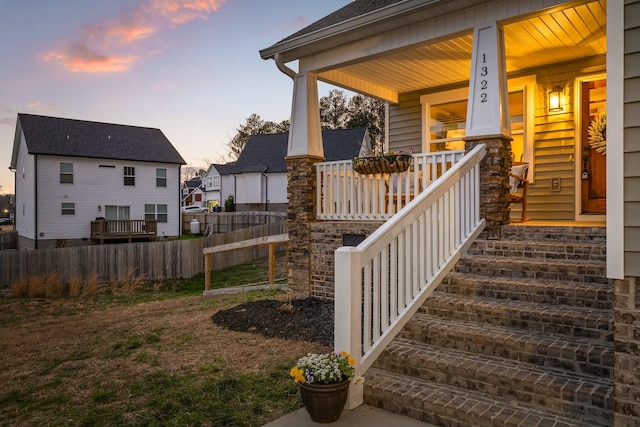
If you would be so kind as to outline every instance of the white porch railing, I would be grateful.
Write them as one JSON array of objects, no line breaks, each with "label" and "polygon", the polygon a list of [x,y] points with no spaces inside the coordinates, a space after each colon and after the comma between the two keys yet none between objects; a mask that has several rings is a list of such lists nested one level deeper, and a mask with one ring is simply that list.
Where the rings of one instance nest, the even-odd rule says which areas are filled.
[{"label": "white porch railing", "polygon": [[366,175],[352,171],[352,160],[316,163],[317,183],[317,218],[323,220],[387,220],[406,205],[422,191],[465,156],[463,151],[449,151],[436,153],[414,154],[411,169],[399,174],[386,174]]},{"label": "white porch railing", "polygon": [[480,218],[480,162],[485,155],[485,145],[478,145],[460,161],[392,218],[356,247],[341,247],[335,251],[335,311],[334,348],[339,351],[348,351],[354,358],[356,370],[355,380],[351,385],[348,407],[354,408],[363,402],[363,375],[389,343],[453,267],[462,252],[484,229],[485,221]]}]

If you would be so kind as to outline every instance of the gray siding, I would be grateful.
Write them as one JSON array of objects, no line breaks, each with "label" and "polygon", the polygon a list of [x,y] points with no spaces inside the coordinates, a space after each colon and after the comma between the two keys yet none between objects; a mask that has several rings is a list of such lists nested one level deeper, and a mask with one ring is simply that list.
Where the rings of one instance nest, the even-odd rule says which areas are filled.
[{"label": "gray siding", "polygon": [[410,94],[400,94],[398,105],[390,105],[389,112],[389,151],[402,150],[408,152],[412,147],[415,152],[421,152],[422,144],[422,122],[421,118],[422,112],[422,107],[420,103],[420,94],[414,93]]},{"label": "gray siding", "polygon": [[625,7],[625,19],[624,50],[625,59],[624,74],[624,224],[625,257],[624,268],[625,276],[633,276],[640,277],[640,118],[640,2],[634,2],[628,1]]}]

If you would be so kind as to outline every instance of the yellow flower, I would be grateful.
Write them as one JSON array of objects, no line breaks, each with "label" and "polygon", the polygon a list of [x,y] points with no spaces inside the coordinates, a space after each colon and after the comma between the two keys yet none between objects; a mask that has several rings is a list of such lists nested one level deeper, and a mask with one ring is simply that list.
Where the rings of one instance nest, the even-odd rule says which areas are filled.
[{"label": "yellow flower", "polygon": [[348,356],[347,359],[349,365],[352,366],[354,365],[354,359],[350,356]]},{"label": "yellow flower", "polygon": [[290,371],[290,376],[294,377],[294,382],[297,383],[304,383],[305,381],[304,375],[302,370],[296,367],[293,367]]}]

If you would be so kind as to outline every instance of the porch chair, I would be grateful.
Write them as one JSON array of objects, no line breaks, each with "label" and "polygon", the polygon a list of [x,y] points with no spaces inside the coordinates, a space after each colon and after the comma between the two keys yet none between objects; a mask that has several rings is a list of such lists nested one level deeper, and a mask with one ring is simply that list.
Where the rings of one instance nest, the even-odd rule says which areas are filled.
[{"label": "porch chair", "polygon": [[530,220],[527,216],[527,200],[528,184],[527,175],[529,164],[521,162],[513,162],[510,175],[509,173],[510,193],[510,203],[522,203],[521,220],[516,222],[524,222]]}]

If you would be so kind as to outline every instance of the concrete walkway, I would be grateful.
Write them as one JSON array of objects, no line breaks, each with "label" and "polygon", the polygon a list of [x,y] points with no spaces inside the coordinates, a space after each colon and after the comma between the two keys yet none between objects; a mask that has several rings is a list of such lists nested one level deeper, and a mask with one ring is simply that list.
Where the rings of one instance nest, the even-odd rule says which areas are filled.
[{"label": "concrete walkway", "polygon": [[323,425],[335,427],[436,427],[431,424],[425,423],[406,416],[397,414],[367,405],[362,405],[351,411],[345,410],[341,415],[340,419],[334,423],[326,424],[322,424],[312,421],[304,408],[299,409],[265,425],[264,427],[300,427],[323,426]]}]

